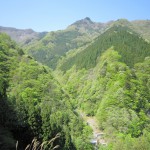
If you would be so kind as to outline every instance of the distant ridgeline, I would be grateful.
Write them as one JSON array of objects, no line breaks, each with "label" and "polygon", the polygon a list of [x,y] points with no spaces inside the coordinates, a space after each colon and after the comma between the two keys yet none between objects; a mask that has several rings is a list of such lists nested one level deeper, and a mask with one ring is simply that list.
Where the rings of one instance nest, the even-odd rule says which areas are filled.
[{"label": "distant ridgeline", "polygon": [[61,71],[65,71],[69,69],[74,65],[76,65],[76,68],[79,69],[84,68],[88,69],[93,67],[96,65],[98,57],[101,56],[102,53],[109,48],[113,46],[116,52],[117,51],[121,56],[121,61],[125,63],[130,67],[133,67],[135,63],[140,62],[142,62],[146,56],[150,56],[150,44],[143,39],[140,35],[136,33],[132,30],[127,27],[122,26],[118,25],[119,26],[114,26],[109,29],[101,35],[95,39],[95,42],[94,42],[88,47],[81,52],[70,58],[68,58],[66,62],[60,66]]},{"label": "distant ridgeline", "polygon": [[[48,66],[53,69],[56,69],[56,67],[59,61],[62,57],[66,57],[67,54],[68,56],[68,52],[72,54],[72,50],[73,51],[84,49],[93,41],[94,42],[96,37],[100,36],[103,33],[113,26],[119,26],[120,25],[128,28],[127,30],[133,29],[132,33],[135,32],[139,34],[139,36],[143,37],[145,40],[150,41],[150,20],[141,20],[129,21],[125,19],[119,19],[115,21],[110,21],[106,23],[94,22],[89,18],[87,17],[85,18],[75,22],[67,27],[66,29],[62,30],[55,31],[49,32],[36,32],[31,29],[22,30],[13,28],[3,27],[0,26],[0,32],[5,32],[23,48],[24,48],[25,53],[31,56],[36,60],[41,63]],[[108,35],[111,36],[112,44],[108,41],[110,40],[108,38],[107,41],[103,41],[104,45],[102,45],[99,51],[102,51],[102,48],[108,48],[104,46],[107,45],[104,42],[108,42],[108,46],[109,46],[115,43],[117,44],[117,41],[113,41],[116,39],[112,39],[117,37],[113,37],[115,35]],[[92,54],[96,56],[90,56],[93,57],[97,57],[97,54]],[[90,65],[94,64],[94,62],[92,62],[92,64],[90,62],[89,66],[90,68]],[[100,38],[104,40],[104,36]],[[83,67],[87,67],[88,65],[87,66],[83,65]],[[106,36],[108,36],[106,32]],[[93,52],[96,53],[96,51]]]}]

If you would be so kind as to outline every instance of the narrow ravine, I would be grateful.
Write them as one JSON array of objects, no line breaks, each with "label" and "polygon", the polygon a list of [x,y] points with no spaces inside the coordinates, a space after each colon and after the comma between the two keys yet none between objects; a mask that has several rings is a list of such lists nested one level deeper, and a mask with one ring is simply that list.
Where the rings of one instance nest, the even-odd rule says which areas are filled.
[{"label": "narrow ravine", "polygon": [[105,133],[99,129],[97,121],[95,117],[87,116],[86,116],[84,112],[80,111],[79,112],[84,121],[87,122],[88,125],[92,128],[93,132],[93,134],[91,138],[91,143],[97,145],[101,144],[102,145],[107,145],[107,142],[105,138],[104,139]]}]

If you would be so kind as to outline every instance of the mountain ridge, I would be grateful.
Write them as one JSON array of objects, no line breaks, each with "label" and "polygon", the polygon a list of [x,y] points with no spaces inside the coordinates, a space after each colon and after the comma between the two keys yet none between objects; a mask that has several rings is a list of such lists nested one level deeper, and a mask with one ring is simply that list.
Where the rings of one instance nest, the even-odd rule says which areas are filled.
[{"label": "mountain ridge", "polygon": [[[75,27],[79,28],[84,26],[89,28],[89,26],[93,26],[91,28],[99,29],[100,28],[104,27],[108,25],[112,25],[117,22],[119,22],[123,24],[126,22],[127,24],[127,22],[132,24],[133,26],[137,26],[142,28],[142,26],[150,26],[150,20],[139,20],[141,19],[137,20],[129,21],[127,19],[123,19],[111,20],[104,23],[102,22],[96,22],[92,21],[89,17],[86,17],[83,19],[78,20],[73,23],[69,25],[68,26],[66,29],[62,29],[65,30],[71,27],[72,26],[77,26]],[[11,36],[11,32],[15,32],[13,33],[16,34],[16,32],[22,32],[22,34],[28,33],[32,35],[33,33],[33,35],[51,32],[56,32],[61,30],[53,31],[47,31],[39,32],[33,31],[35,30],[30,28],[28,29],[18,29],[14,27],[8,27],[0,26],[0,32],[6,32],[11,38],[17,42],[21,42],[19,40],[12,35]]]},{"label": "mountain ridge", "polygon": [[0,33],[6,32],[5,33],[7,34],[14,40],[18,43],[26,44],[30,42],[34,39],[38,39],[43,35],[41,34],[46,34],[46,32],[37,32],[32,29],[19,29],[12,27],[4,27],[0,26]]},{"label": "mountain ridge", "polygon": [[[115,25],[110,28],[102,34],[96,38],[94,42],[82,51],[78,53],[72,57],[68,58],[60,67],[60,69],[64,71],[68,70],[74,65],[76,65],[77,69],[85,68],[88,69],[94,67],[96,64],[97,59],[101,54],[103,52],[114,45],[115,48],[119,53],[122,57],[122,61],[126,63],[128,66],[132,67],[134,64],[135,63],[142,61],[143,61],[146,56],[146,55],[150,55],[150,44],[146,42],[143,38],[140,37],[138,33],[135,32],[131,29],[125,26],[117,25]],[[142,54],[142,50],[146,51],[145,52],[145,54]]]},{"label": "mountain ridge", "polygon": [[55,69],[57,65],[57,64],[61,57],[67,55],[67,53],[72,51],[76,51],[80,49],[84,49],[86,47],[100,35],[104,32],[106,31],[113,26],[116,25],[126,26],[130,28],[135,32],[136,32],[147,41],[150,41],[150,21],[148,20],[143,20],[129,21],[126,19],[119,19],[115,21],[112,21],[104,23],[100,23],[94,22],[88,17],[85,18],[77,21],[67,27],[66,29],[62,30],[47,32],[41,32],[39,33],[29,29],[25,30],[18,30],[16,29],[11,31],[11,28],[5,28],[8,30],[3,31],[1,26],[0,31],[1,32],[5,32],[11,36],[11,38],[21,45],[25,50],[26,53],[32,56],[36,60],[48,66],[53,69]]},{"label": "mountain ridge", "polygon": [[[66,150],[72,149],[73,150],[91,150],[95,148],[89,143],[93,132],[90,126],[90,122],[83,122],[83,113],[78,113],[78,111],[84,112],[86,116],[94,117],[99,123],[95,126],[102,131],[104,138],[107,142],[105,147],[100,144],[96,145],[99,150],[104,149],[118,150],[122,149],[126,150],[131,149],[142,149],[149,150],[150,144],[150,104],[150,44],[146,37],[149,37],[149,21],[131,22],[125,19],[120,19],[97,31],[93,25],[94,23],[88,17],[76,23],[80,26],[73,25],[64,30],[60,30],[56,32],[48,32],[34,38],[29,37],[29,41],[20,44],[24,51],[13,41],[5,34],[0,34],[0,74],[1,78],[0,87],[0,133],[2,133],[3,127],[8,127],[8,131],[12,132],[12,136],[13,147],[15,147],[15,139],[21,144],[27,145],[35,137],[44,142],[54,137],[57,133],[61,133],[61,137],[57,142],[61,149]],[[12,137],[8,134],[0,134],[0,138],[6,140],[1,142],[6,147],[11,145],[6,137]],[[35,33],[29,29],[29,33]],[[49,69],[52,68],[56,70]]]}]

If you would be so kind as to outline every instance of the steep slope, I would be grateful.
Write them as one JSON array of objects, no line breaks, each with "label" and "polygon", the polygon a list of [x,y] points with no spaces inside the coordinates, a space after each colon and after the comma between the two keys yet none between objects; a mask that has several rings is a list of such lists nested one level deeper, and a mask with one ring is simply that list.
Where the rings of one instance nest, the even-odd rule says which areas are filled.
[{"label": "steep slope", "polygon": [[136,20],[131,22],[134,27],[135,31],[138,32],[141,36],[149,41],[150,41],[150,20]]},{"label": "steep slope", "polygon": [[107,25],[107,24],[98,23],[92,22],[89,18],[85,18],[72,24],[73,25],[68,26],[68,28],[64,30],[53,32],[49,32],[45,37],[38,41],[36,41],[27,46],[25,46],[27,52],[32,56],[38,61],[52,68],[55,68],[58,60],[61,56],[65,55],[68,51],[79,48],[91,42],[94,38],[98,36]]},{"label": "steep slope", "polygon": [[126,63],[128,66],[133,67],[134,64],[138,62],[142,62],[143,61],[145,57],[150,55],[150,44],[148,43],[143,39],[139,35],[129,28],[125,26],[115,25],[110,28],[96,39],[92,44],[83,50],[72,57],[68,58],[64,62],[60,67],[61,70],[65,71],[69,69],[74,65],[79,69],[84,68],[88,69],[93,67],[96,65],[98,57],[100,56],[102,52],[103,52],[112,46],[114,46],[115,50],[122,56],[121,61]]},{"label": "steep slope", "polygon": [[89,18],[87,17],[78,21],[77,21],[69,26],[64,30],[52,32],[44,32],[38,33],[30,29],[25,30],[21,30],[12,28],[0,27],[0,32],[4,32],[11,36],[11,38],[15,40],[16,42],[20,44],[26,49],[26,53],[32,56],[38,61],[54,69],[56,66],[58,62],[61,57],[66,55],[68,51],[69,52],[82,49],[86,47],[98,36],[106,30],[115,25],[127,26],[129,28],[140,34],[144,39],[150,40],[149,32],[150,30],[150,25],[149,27],[150,22],[149,20],[145,20],[129,21],[125,19],[119,19],[115,21],[111,21],[106,23],[100,23],[94,22]]},{"label": "steep slope", "polygon": [[150,41],[150,20],[139,20],[129,21],[126,19],[119,19],[115,21],[110,24],[110,26],[115,25],[119,25],[126,26],[131,29],[138,33],[138,34],[148,41]]},{"label": "steep slope", "polygon": [[15,145],[18,140],[19,145],[18,149],[22,149],[29,143],[31,143],[32,139],[35,137],[41,142],[47,141],[54,137],[57,133],[61,134],[60,138],[56,140],[54,144],[58,144],[60,147],[60,149],[83,149],[83,147],[87,147],[84,149],[92,149],[92,145],[90,145],[88,138],[81,140],[90,135],[89,130],[80,117],[74,112],[74,108],[70,102],[70,98],[62,88],[58,81],[55,78],[52,72],[49,68],[42,65],[35,61],[29,56],[24,54],[22,50],[5,34],[0,34],[0,88],[0,149],[4,149],[7,150],[11,149],[15,149]]},{"label": "steep slope", "polygon": [[149,24],[149,21],[140,21],[144,23],[140,27],[139,24],[135,23],[137,21],[129,22],[128,20],[124,19],[119,19],[116,21],[112,21],[105,23],[98,23],[91,21],[91,19],[87,17],[87,18],[77,21],[64,30],[53,32],[48,33],[45,37],[40,40],[36,40],[25,46],[27,52],[32,56],[38,61],[54,69],[56,66],[61,56],[65,56],[67,52],[69,52],[72,50],[76,51],[78,49],[82,49],[92,42],[95,38],[101,34],[106,30],[115,25],[127,26],[127,27],[131,29],[135,32],[139,33],[139,35],[148,40],[150,39],[149,33],[150,29],[148,25],[146,24]]},{"label": "steep slope", "polygon": [[[58,76],[62,75],[62,82],[64,85],[64,87],[73,98],[73,103],[77,108],[82,110],[87,116],[95,116],[98,121],[99,125],[99,129],[105,133],[104,137],[108,143],[108,148],[113,150],[122,149],[123,146],[125,150],[137,148],[138,149],[142,149],[142,147],[146,147],[147,150],[150,145],[149,138],[150,116],[149,118],[150,105],[149,107],[150,99],[150,91],[149,87],[150,81],[150,57],[146,57],[141,63],[137,63],[131,68],[121,61],[121,55],[112,47],[102,52],[97,61],[96,65],[92,68],[88,69],[82,68],[78,68],[74,66],[63,74],[59,74]],[[137,144],[140,140],[144,141],[140,144]],[[125,147],[128,145],[130,147]]]},{"label": "steep slope", "polygon": [[[83,41],[82,37],[88,37],[83,31],[87,29],[86,25],[90,26],[94,23],[88,18],[72,25],[65,31],[50,32],[41,39],[39,45],[33,41],[34,46],[32,47],[33,51],[35,46],[39,47],[39,51],[47,45],[46,50],[53,48],[52,54],[48,55],[46,52],[47,64],[52,60],[47,57],[52,56],[54,57],[59,54],[58,58],[53,62],[56,64],[59,58],[68,51],[67,58],[64,57],[60,62],[56,73],[58,80],[50,69],[35,61],[32,57],[25,55],[19,47],[4,34],[0,34],[0,111],[0,142],[4,148],[0,146],[0,149],[10,148],[14,148],[17,139],[21,145],[27,144],[35,136],[42,141],[48,140],[55,136],[59,131],[63,135],[55,143],[60,145],[60,149],[87,149],[92,150],[93,148],[89,142],[91,131],[87,125],[82,120],[75,109],[81,109],[88,116],[94,116],[98,121],[99,129],[104,130],[106,140],[108,141],[108,147],[99,147],[99,149],[110,149],[114,150],[123,149],[149,149],[150,145],[149,139],[150,135],[150,85],[150,44],[140,36],[141,35],[132,30],[132,24],[125,20],[120,20],[112,25],[106,31],[102,29],[103,33],[91,43],[91,39]],[[74,46],[73,40],[79,37],[80,33],[82,38],[79,38],[80,44]],[[70,48],[64,47],[63,46],[68,40],[71,44]],[[41,57],[41,63],[45,63],[42,59],[45,58],[45,53],[39,53]],[[97,27],[95,25],[87,31],[92,32],[89,37],[94,35],[92,29]],[[82,22],[83,27],[80,26]],[[77,31],[81,29],[82,27],[82,31]],[[75,50],[70,51],[71,48]],[[88,42],[83,44],[84,41]]]},{"label": "steep slope", "polygon": [[[137,148],[135,149],[149,149],[150,143],[149,138],[150,116],[149,118],[150,106],[150,91],[149,87],[150,81],[150,44],[137,33],[127,26],[133,26],[131,24],[127,25],[129,21],[122,20],[117,22],[111,27],[93,41],[90,46],[77,52],[73,51],[69,54],[60,61],[58,68],[57,73],[64,87],[73,98],[72,102],[75,107],[83,112],[88,116],[96,117],[99,124],[98,128],[105,133],[104,137],[108,143],[107,149],[115,150],[124,148],[125,150]],[[100,145],[99,145],[100,149],[106,149]],[[141,144],[137,143],[142,140]]]}]

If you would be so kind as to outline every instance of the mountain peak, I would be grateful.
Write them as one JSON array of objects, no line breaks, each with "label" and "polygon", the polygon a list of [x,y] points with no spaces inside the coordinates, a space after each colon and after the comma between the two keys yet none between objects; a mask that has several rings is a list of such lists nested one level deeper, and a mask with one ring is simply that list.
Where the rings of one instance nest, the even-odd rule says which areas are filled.
[{"label": "mountain peak", "polygon": [[89,17],[86,17],[86,18],[79,20],[72,24],[73,25],[79,26],[80,25],[88,25],[93,24],[93,23]]},{"label": "mountain peak", "polygon": [[90,18],[88,17],[87,17],[81,20],[92,22]]},{"label": "mountain peak", "polygon": [[97,31],[103,28],[105,25],[104,23],[97,23],[92,21],[89,17],[84,17],[86,18],[77,21],[70,25],[69,28],[71,27],[75,27],[77,29],[82,30],[82,32],[87,31],[85,32],[90,32],[94,31],[94,33],[97,29]]}]

